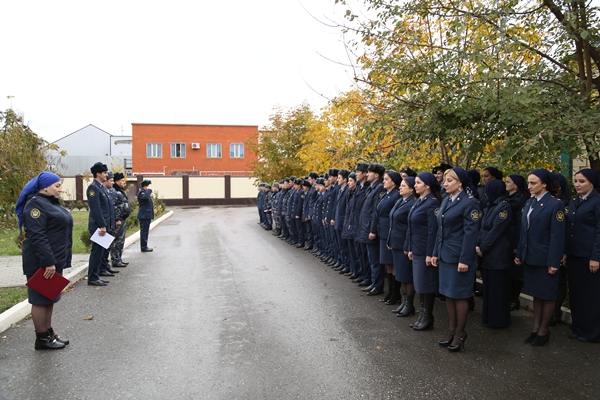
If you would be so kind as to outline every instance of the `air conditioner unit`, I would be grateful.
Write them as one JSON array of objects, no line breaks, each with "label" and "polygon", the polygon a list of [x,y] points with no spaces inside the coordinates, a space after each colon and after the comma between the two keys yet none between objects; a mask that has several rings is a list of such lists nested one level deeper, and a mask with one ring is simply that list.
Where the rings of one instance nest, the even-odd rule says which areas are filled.
[{"label": "air conditioner unit", "polygon": [[198,143],[192,143],[191,146],[192,149],[200,149],[200,144]]}]

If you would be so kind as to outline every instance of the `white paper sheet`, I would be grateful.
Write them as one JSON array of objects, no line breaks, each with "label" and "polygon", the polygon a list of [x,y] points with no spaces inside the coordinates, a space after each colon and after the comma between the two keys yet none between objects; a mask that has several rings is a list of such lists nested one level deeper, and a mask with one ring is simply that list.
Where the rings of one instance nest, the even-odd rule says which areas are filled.
[{"label": "white paper sheet", "polygon": [[99,236],[100,228],[98,228],[94,233],[91,238],[92,241],[100,245],[106,249],[108,249],[113,241],[114,241],[115,237],[106,232],[104,236]]}]

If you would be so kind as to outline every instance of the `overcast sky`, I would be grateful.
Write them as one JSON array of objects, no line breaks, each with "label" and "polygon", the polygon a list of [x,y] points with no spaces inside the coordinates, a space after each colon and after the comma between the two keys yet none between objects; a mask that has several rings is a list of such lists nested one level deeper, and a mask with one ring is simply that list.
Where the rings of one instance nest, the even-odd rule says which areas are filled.
[{"label": "overcast sky", "polygon": [[352,83],[352,71],[334,61],[349,64],[339,30],[327,27],[317,20],[341,20],[346,8],[334,5],[334,0],[173,0],[169,1],[137,0],[107,0],[100,2],[74,1],[21,0],[3,2],[0,18],[0,34],[3,40],[3,53],[0,65],[0,109],[11,107],[24,114],[25,120],[36,133],[52,142],[91,123],[112,134],[131,135],[131,123],[168,123],[266,125],[274,106],[294,107],[306,100],[316,111],[327,104],[327,99],[348,90]]}]

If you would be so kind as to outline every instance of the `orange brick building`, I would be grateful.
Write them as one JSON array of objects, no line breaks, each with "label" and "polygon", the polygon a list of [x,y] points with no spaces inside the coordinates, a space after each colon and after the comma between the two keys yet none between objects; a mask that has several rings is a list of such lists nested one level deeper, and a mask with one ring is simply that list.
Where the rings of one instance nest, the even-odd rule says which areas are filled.
[{"label": "orange brick building", "polygon": [[256,154],[249,149],[247,143],[248,139],[255,140],[258,130],[258,126],[200,125],[172,124],[144,124],[132,123],[132,153],[133,175],[160,175],[239,176],[252,176],[251,163],[257,160]]}]

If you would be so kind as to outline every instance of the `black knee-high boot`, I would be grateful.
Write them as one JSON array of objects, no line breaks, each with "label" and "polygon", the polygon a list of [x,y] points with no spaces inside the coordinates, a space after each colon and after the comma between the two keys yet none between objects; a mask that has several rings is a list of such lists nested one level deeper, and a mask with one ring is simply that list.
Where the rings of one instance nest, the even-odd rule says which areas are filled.
[{"label": "black knee-high boot", "polygon": [[424,294],[424,309],[423,316],[419,324],[414,326],[413,329],[419,331],[433,329],[434,321],[433,310],[435,299],[435,293]]},{"label": "black knee-high boot", "polygon": [[416,321],[415,322],[408,325],[412,328],[413,328],[421,323],[423,316],[425,312],[425,300],[424,302],[425,295],[420,293],[419,292],[420,306],[419,315]]}]

